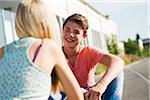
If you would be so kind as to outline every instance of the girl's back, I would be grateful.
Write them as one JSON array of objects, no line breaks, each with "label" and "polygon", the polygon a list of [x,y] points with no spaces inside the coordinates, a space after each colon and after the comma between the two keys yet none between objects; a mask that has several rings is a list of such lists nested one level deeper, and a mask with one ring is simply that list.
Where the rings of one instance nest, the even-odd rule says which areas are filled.
[{"label": "girl's back", "polygon": [[[5,46],[4,48],[4,52],[3,56],[0,60],[0,98],[1,100],[5,100],[14,98],[29,99],[33,98],[35,100],[38,98],[38,100],[46,100],[49,96],[51,85],[51,81],[50,74],[47,73],[41,68],[32,62],[32,60],[30,56],[34,55],[34,51],[32,54],[32,48],[37,42],[35,44],[36,39],[32,38],[24,38],[26,39],[19,40],[10,44]],[[38,63],[35,59],[36,62]]]}]

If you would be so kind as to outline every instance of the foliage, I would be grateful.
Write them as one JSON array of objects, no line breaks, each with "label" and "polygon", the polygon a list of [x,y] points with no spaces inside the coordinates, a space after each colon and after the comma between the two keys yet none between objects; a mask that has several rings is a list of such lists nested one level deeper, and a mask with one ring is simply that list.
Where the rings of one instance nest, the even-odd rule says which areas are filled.
[{"label": "foliage", "polygon": [[140,55],[140,48],[138,42],[135,40],[131,40],[129,38],[127,42],[124,42],[125,52],[125,54],[131,54],[136,55]]},{"label": "foliage", "polygon": [[150,48],[144,48],[141,53],[141,57],[149,57],[150,55]]},{"label": "foliage", "polygon": [[115,34],[114,36],[113,34],[111,39],[107,41],[108,49],[109,52],[113,54],[118,55],[119,54],[119,50],[117,44],[117,40]]},{"label": "foliage", "polygon": [[125,49],[124,47],[125,53],[125,54],[123,58],[126,64],[128,64],[140,59],[147,57],[149,57],[150,55],[150,48],[145,48],[147,47],[141,48],[140,42],[140,38],[141,39],[139,34],[137,32],[136,37],[136,39],[134,40],[130,40],[129,38],[127,42],[124,42],[124,45]]},{"label": "foliage", "polygon": [[123,56],[123,57],[125,64],[126,65],[131,63],[140,59],[140,57],[136,55],[131,54],[127,54]]},{"label": "foliage", "polygon": [[128,54],[125,54],[123,57],[123,58],[125,62],[125,64],[129,64],[135,61],[145,58],[150,56],[150,48],[143,48],[143,50],[139,52],[141,53],[137,55],[138,54],[130,54],[132,53]]},{"label": "foliage", "polygon": [[139,41],[137,40],[141,39],[139,34],[137,32],[136,37],[136,41]]},{"label": "foliage", "polygon": [[98,64],[95,74],[96,75],[98,75],[105,71],[106,71],[106,66],[102,65],[103,64]]}]

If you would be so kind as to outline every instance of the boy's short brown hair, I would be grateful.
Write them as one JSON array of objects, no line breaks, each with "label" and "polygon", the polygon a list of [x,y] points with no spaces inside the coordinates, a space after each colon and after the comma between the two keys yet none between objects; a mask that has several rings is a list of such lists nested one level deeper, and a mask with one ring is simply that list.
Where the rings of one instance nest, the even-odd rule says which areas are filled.
[{"label": "boy's short brown hair", "polygon": [[64,30],[64,26],[65,26],[67,22],[72,21],[76,23],[80,26],[81,26],[84,31],[84,33],[86,33],[88,28],[89,27],[87,18],[80,14],[76,13],[72,15],[67,18],[63,24],[63,28]]}]

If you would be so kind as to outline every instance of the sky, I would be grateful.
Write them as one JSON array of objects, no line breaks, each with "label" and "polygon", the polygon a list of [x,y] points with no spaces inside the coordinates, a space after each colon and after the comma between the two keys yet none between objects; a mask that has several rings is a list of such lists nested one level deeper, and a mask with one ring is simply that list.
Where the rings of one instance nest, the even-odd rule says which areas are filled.
[{"label": "sky", "polygon": [[118,29],[118,39],[121,41],[126,41],[130,38],[132,40],[134,40],[136,37],[137,32],[140,35],[141,39],[148,38],[150,38],[150,30],[149,32],[150,24],[150,20],[147,18],[150,18],[149,14],[150,12],[149,5],[150,7],[150,1],[146,0],[85,0],[87,3],[100,12],[105,15],[109,15],[109,18],[114,21],[117,25]]}]

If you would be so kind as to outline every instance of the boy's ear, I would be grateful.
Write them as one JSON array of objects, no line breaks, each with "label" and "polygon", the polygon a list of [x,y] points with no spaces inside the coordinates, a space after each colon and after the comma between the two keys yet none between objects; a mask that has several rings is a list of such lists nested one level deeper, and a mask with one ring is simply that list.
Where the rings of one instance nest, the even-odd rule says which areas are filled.
[{"label": "boy's ear", "polygon": [[87,37],[87,33],[84,33],[83,36],[85,39]]}]

